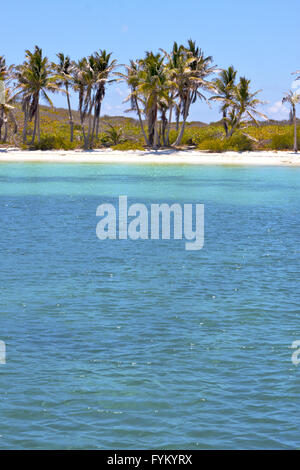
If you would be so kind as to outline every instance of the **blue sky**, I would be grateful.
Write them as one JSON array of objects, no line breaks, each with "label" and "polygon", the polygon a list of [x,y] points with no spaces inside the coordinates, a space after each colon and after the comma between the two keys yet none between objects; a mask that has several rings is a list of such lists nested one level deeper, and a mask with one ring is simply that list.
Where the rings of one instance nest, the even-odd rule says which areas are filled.
[{"label": "blue sky", "polygon": [[[35,44],[39,45],[50,59],[54,60],[57,52],[63,52],[75,59],[88,55],[99,49],[111,51],[120,64],[143,56],[146,50],[170,49],[174,40],[183,44],[190,38],[194,39],[207,55],[212,55],[216,64],[223,68],[233,64],[240,74],[251,78],[253,89],[264,89],[259,98],[268,102],[263,109],[271,118],[280,119],[288,116],[288,112],[280,103],[284,92],[290,89],[293,81],[292,72],[300,69],[300,41],[299,28],[300,0],[253,0],[248,2],[233,0],[152,0],[148,2],[137,0],[53,0],[49,1],[15,0],[1,5],[1,17],[5,19],[1,24],[1,45],[0,54],[5,55],[8,63],[21,63],[24,59],[24,50],[33,48]],[[103,108],[104,114],[121,115],[127,107],[122,103],[127,91],[125,85],[117,84],[111,86],[107,93]],[[219,118],[218,108],[216,104],[210,110],[204,102],[193,105],[189,119],[209,122]],[[54,97],[54,103],[58,106],[65,106],[65,97]],[[77,108],[77,100],[73,97],[73,106]]]}]

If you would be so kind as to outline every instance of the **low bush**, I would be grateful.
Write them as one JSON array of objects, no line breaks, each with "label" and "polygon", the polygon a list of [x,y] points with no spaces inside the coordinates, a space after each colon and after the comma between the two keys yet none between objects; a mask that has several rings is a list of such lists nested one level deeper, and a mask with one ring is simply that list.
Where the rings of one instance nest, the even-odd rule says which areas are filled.
[{"label": "low bush", "polygon": [[230,137],[232,138],[226,139],[227,143],[227,150],[242,151],[249,151],[253,150],[253,142],[250,138],[243,134],[237,134]]},{"label": "low bush", "polygon": [[[220,137],[223,135],[222,128],[218,127],[191,127],[187,126],[184,133],[181,143],[181,145],[198,146],[200,142],[208,139]],[[169,139],[171,144],[175,142],[178,133],[174,128],[170,132]]]},{"label": "low bush", "polygon": [[116,145],[122,144],[124,141],[124,137],[123,128],[121,127],[113,126],[112,124],[108,123],[107,122],[107,127],[103,134],[105,134],[102,140],[109,145],[115,146]]},{"label": "low bush", "polygon": [[112,149],[115,150],[125,151],[134,150],[145,150],[144,146],[140,142],[126,141],[117,145],[112,146]]},{"label": "low bush", "polygon": [[201,150],[206,150],[212,152],[217,152],[215,153],[230,151],[249,151],[253,150],[253,144],[250,138],[242,134],[236,134],[229,138],[207,138],[202,141],[198,144],[197,148]]},{"label": "low bush", "polygon": [[[288,132],[284,133],[286,134],[272,136],[270,146],[272,150],[292,150],[294,146],[294,136],[292,131]],[[298,136],[298,147],[300,143],[299,133]]]},{"label": "low bush", "polygon": [[202,141],[198,144],[197,149],[202,150],[203,150],[215,153],[224,152],[225,150],[224,144],[224,140],[219,138],[207,138]]},{"label": "low bush", "polygon": [[37,141],[33,144],[28,146],[32,149],[35,150],[72,150],[79,146],[74,142],[69,142],[71,141],[63,136],[57,135],[41,135],[40,142]]}]

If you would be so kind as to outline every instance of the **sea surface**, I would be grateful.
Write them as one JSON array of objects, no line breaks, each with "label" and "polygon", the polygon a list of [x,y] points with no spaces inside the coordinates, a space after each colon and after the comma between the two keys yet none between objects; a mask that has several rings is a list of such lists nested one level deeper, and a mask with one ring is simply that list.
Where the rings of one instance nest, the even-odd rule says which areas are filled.
[{"label": "sea surface", "polygon": [[[292,343],[300,338],[300,168],[204,166],[49,164],[21,164],[0,164],[0,339],[6,343],[6,364],[0,364],[0,449],[300,449],[300,367],[292,363]],[[128,203],[201,203],[205,205],[205,244],[201,251],[186,251],[184,240],[99,240],[96,235],[96,208],[102,202],[117,205],[119,195],[128,195]]]}]

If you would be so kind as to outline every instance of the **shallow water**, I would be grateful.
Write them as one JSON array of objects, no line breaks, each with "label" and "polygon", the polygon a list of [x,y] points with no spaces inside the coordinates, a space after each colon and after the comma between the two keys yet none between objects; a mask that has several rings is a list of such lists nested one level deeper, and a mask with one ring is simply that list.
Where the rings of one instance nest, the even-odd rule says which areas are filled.
[{"label": "shallow water", "polygon": [[[300,305],[299,282],[300,258],[300,168],[273,168],[106,165],[3,164],[0,168],[1,254],[0,287],[0,337],[7,345],[7,364],[0,366],[0,445],[1,449],[106,448],[133,449],[300,448],[300,366],[293,365],[291,343],[300,338]],[[205,204],[205,245],[201,251],[187,252],[181,240],[117,241],[99,241],[96,236],[96,207],[103,202],[115,203],[119,195],[128,195],[129,202],[196,202]]]}]

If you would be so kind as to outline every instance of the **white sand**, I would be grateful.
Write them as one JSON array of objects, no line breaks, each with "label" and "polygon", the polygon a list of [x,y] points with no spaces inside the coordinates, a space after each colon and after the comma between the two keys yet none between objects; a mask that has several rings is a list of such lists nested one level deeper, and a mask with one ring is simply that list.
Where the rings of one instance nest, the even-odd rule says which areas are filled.
[{"label": "white sand", "polygon": [[23,151],[16,149],[0,149],[0,162],[13,162],[78,163],[122,163],[126,164],[130,163],[153,164],[193,164],[216,165],[249,165],[266,166],[270,165],[275,166],[300,166],[300,154],[296,154],[292,152],[256,151],[258,152],[229,152],[218,154],[197,151],[193,150],[181,151],[166,150],[154,151],[130,151],[124,152],[107,149],[103,150],[95,150],[86,152],[82,151]]}]

